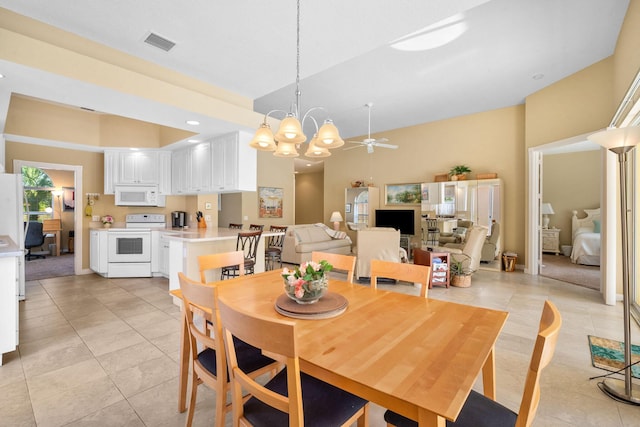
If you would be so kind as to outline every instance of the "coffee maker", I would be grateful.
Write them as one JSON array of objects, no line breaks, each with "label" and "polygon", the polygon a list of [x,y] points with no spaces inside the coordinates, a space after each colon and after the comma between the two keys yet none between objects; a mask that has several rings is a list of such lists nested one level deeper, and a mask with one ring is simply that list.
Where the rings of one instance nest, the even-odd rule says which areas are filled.
[{"label": "coffee maker", "polygon": [[172,228],[183,228],[187,226],[187,213],[183,211],[173,211],[171,214],[172,224]]}]

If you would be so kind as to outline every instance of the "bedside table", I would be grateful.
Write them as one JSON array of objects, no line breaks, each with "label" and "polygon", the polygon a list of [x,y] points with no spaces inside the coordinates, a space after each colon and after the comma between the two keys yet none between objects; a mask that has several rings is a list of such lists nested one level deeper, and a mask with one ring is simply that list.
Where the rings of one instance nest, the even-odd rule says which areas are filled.
[{"label": "bedside table", "polygon": [[560,253],[560,249],[559,234],[561,230],[556,228],[551,229],[542,229],[542,252],[554,253],[558,256]]}]

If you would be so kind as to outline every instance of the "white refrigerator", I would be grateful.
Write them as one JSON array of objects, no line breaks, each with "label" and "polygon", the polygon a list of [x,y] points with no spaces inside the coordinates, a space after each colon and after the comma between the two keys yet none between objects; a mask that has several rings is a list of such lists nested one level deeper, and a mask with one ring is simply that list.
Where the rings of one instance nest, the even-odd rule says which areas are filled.
[{"label": "white refrigerator", "polygon": [[19,300],[25,300],[25,270],[24,247],[24,235],[23,194],[22,176],[17,174],[0,173],[0,235],[7,235],[19,246],[23,253],[19,261],[18,271],[19,279]]}]

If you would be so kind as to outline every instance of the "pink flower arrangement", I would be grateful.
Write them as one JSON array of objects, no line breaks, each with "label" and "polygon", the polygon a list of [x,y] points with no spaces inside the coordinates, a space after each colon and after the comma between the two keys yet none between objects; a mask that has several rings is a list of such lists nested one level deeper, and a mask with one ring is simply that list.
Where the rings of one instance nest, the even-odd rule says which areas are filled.
[{"label": "pink flower arrangement", "polygon": [[106,215],[101,218],[103,224],[111,224],[115,221],[114,220],[113,216],[110,215]]},{"label": "pink flower arrangement", "polygon": [[326,279],[325,274],[333,268],[327,261],[323,260],[319,263],[312,261],[306,262],[291,270],[284,268],[282,274],[285,281],[284,286],[287,293],[294,296],[299,299],[312,297],[319,294],[326,288]]}]

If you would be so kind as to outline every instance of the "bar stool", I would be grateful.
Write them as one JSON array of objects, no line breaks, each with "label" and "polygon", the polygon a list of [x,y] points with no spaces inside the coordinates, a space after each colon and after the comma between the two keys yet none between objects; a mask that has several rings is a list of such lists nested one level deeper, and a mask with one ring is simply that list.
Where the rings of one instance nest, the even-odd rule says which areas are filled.
[{"label": "bar stool", "polygon": [[280,268],[282,267],[282,261],[281,256],[284,239],[287,228],[287,226],[276,226],[272,225],[269,231],[276,232],[281,232],[281,235],[272,236],[268,237],[265,252],[265,270],[273,270],[276,262],[279,262]]},{"label": "bar stool", "polygon": [[[244,264],[243,266],[245,274],[254,274],[254,270],[257,257],[257,250],[262,231],[251,231],[249,232],[239,232],[237,237],[236,250],[244,252]],[[229,266],[223,267],[221,273],[221,280],[239,276],[239,272],[240,266],[238,265]]]},{"label": "bar stool", "polygon": [[241,229],[243,228],[243,224],[233,223],[229,223],[228,229]]},{"label": "bar stool", "polygon": [[426,241],[427,245],[431,245],[436,246],[439,244],[439,237],[440,231],[438,227],[437,219],[433,218],[434,219],[426,218],[425,223],[427,231],[427,236]]}]

